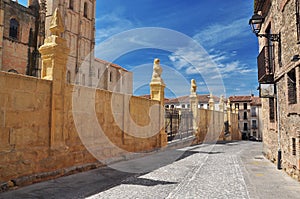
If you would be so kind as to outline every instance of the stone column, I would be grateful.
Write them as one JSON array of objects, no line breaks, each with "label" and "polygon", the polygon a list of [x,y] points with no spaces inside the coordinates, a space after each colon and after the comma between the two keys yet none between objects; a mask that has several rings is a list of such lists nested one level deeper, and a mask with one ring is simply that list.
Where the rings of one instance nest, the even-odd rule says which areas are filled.
[{"label": "stone column", "polygon": [[42,70],[41,79],[52,80],[52,88],[51,111],[50,141],[50,146],[52,149],[62,147],[64,146],[64,131],[63,133],[64,125],[64,92],[66,77],[66,67],[69,51],[66,40],[60,36],[64,31],[64,27],[60,13],[57,8],[54,12],[49,29],[50,29],[52,35],[45,39],[44,45],[39,48],[41,54],[42,62]]},{"label": "stone column", "polygon": [[[153,71],[152,78],[150,84],[150,93],[151,99],[155,100],[160,101],[160,109],[159,114],[160,120],[158,121],[163,121],[163,122],[159,122],[164,124],[164,93],[165,84],[162,78],[161,79],[162,69],[160,65],[160,60],[156,58],[154,61],[153,67]],[[165,133],[165,129],[164,125],[161,127],[160,128],[160,146],[163,147],[167,145],[167,134]]]},{"label": "stone column", "polygon": [[194,133],[197,132],[198,126],[198,98],[196,93],[197,87],[196,82],[193,78],[191,81],[190,100],[190,107],[193,117],[193,129]]},{"label": "stone column", "polygon": [[224,97],[222,94],[220,97],[219,106],[219,110],[220,112],[224,112]]}]

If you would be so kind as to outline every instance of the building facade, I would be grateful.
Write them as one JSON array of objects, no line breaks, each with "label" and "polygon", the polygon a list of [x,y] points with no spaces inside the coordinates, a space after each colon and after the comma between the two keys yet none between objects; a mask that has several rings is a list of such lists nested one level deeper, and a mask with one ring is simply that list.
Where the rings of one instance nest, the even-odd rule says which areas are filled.
[{"label": "building facade", "polygon": [[262,121],[261,116],[262,112],[261,105],[261,101],[259,97],[256,97],[252,95],[248,96],[233,96],[229,97],[230,103],[232,109],[238,109],[238,115],[239,127],[241,134],[242,132],[242,136],[243,140],[250,139],[262,140]]},{"label": "building facade", "polygon": [[[181,97],[169,99],[165,99],[165,107],[167,108],[186,109],[190,109],[190,96],[181,96]],[[197,95],[198,99],[198,108],[205,109],[209,109],[209,104],[210,96],[209,94],[205,94],[199,95],[199,94]],[[219,104],[220,98],[216,96],[213,96],[214,104],[214,110],[219,110]]]},{"label": "building facade", "polygon": [[[95,16],[96,0],[28,0],[28,6],[24,7],[16,1],[8,0],[0,0],[0,70],[13,72],[21,74],[34,76],[40,78],[41,66],[40,54],[38,48],[44,43],[44,39],[50,35],[49,29],[52,15],[55,9],[59,8],[65,28],[65,30],[62,36],[67,40],[67,44],[70,49],[67,65],[67,82],[87,86],[127,93],[132,93],[132,74],[123,68],[112,63],[99,64],[99,60],[95,59],[94,53],[95,39]],[[106,78],[107,74],[111,74],[110,78]],[[105,83],[99,83],[105,80],[109,81]]]},{"label": "building facade", "polygon": [[300,61],[299,57],[300,31],[300,0],[254,0],[254,14],[252,18],[255,16],[262,21],[252,21],[252,24],[259,22],[256,33],[259,39],[259,54],[257,59],[258,63],[258,80],[260,84],[261,95],[263,86],[269,84],[269,86],[274,85],[275,94],[262,99],[262,115],[264,123],[263,128],[263,132],[264,152],[269,159],[277,163],[278,168],[282,168],[295,178],[300,179],[300,86]]}]

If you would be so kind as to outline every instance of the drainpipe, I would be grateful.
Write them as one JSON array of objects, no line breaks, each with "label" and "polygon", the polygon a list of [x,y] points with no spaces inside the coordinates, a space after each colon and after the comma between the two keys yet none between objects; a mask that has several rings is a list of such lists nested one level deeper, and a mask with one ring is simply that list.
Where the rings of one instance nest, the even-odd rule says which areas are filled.
[{"label": "drainpipe", "polygon": [[278,148],[277,165],[277,169],[281,169],[281,164],[282,154],[280,141],[281,137],[280,128],[280,108],[278,94],[278,84],[275,83],[276,89],[276,96],[277,112],[277,123],[278,139]]}]

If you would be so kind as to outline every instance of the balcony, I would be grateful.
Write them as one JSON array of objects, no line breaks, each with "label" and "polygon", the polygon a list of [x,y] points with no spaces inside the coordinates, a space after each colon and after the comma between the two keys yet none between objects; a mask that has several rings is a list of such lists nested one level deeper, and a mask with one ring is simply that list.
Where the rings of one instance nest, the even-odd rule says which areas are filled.
[{"label": "balcony", "polygon": [[252,125],[252,129],[257,129],[257,126],[256,125]]},{"label": "balcony", "polygon": [[262,16],[268,15],[266,14],[268,13],[271,6],[271,0],[254,0],[254,13],[258,13],[256,12],[260,11],[262,12]]},{"label": "balcony", "polygon": [[268,46],[265,46],[261,51],[258,57],[257,56],[258,74],[258,82],[261,83],[273,83],[274,81],[274,49],[272,45]]}]

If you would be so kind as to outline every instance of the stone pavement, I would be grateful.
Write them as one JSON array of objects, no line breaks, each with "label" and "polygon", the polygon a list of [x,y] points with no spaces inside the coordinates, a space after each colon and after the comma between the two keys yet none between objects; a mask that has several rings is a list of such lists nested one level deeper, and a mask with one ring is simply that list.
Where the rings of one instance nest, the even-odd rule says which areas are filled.
[{"label": "stone pavement", "polygon": [[[107,167],[32,185],[15,190],[0,194],[0,198],[88,198],[92,199],[103,198],[156,198],[169,198],[171,199],[178,198],[261,198],[265,199],[272,198],[300,198],[300,183],[294,180],[282,171],[276,169],[276,165],[272,164],[262,156],[262,143],[242,141],[217,144],[206,144],[193,146],[180,149],[171,149],[159,152],[146,157],[121,162],[111,165],[111,168]],[[128,173],[124,171],[131,171],[140,173]]]}]

